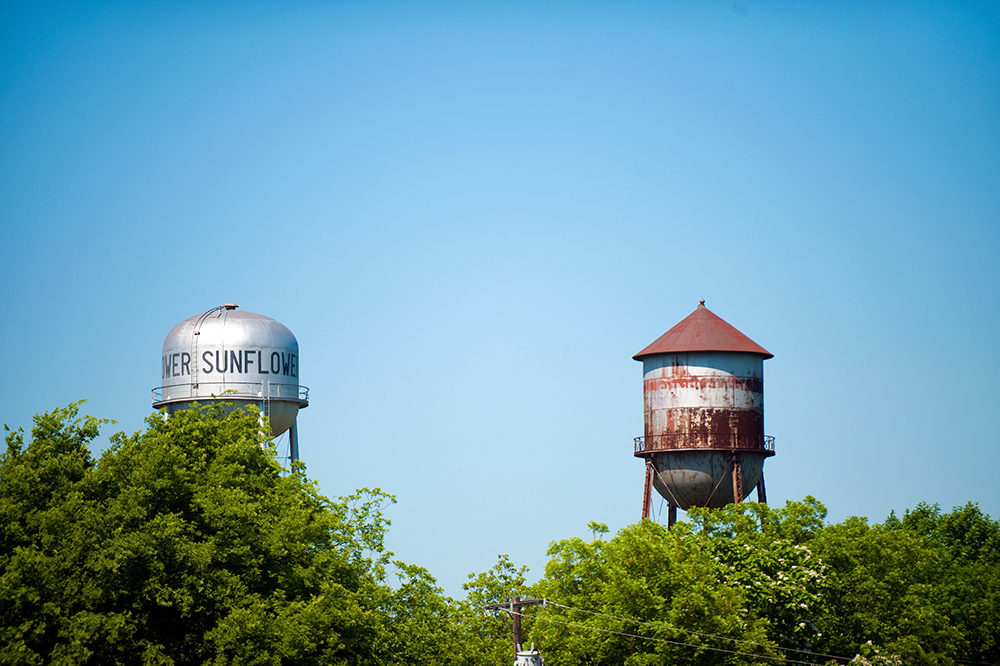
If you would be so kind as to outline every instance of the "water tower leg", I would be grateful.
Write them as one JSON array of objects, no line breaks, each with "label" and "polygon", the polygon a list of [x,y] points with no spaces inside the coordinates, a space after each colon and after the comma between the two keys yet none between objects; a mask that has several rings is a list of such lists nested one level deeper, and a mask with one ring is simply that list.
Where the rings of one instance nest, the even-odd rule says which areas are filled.
[{"label": "water tower leg", "polygon": [[734,503],[740,503],[743,498],[742,464],[734,453],[732,464],[733,491]]},{"label": "water tower leg", "polygon": [[655,469],[650,459],[647,458],[646,463],[645,478],[643,496],[642,515],[642,519],[652,518],[652,504],[653,476]]},{"label": "water tower leg", "polygon": [[764,477],[762,471],[760,480],[757,486],[757,499],[759,503],[765,504],[767,503],[765,486]]},{"label": "water tower leg", "polygon": [[677,506],[672,502],[668,502],[668,529],[673,526],[676,522],[677,518]]},{"label": "water tower leg", "polygon": [[299,460],[298,432],[297,431],[297,418],[296,418],[289,430],[290,460],[291,464]]}]

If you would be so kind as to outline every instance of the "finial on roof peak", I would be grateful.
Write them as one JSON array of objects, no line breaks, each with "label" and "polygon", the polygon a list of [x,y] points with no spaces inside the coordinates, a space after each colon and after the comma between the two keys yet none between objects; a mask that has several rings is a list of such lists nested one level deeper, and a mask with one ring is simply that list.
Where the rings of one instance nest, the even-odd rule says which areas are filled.
[{"label": "finial on roof peak", "polygon": [[705,304],[705,299],[699,299],[699,306],[704,306]]}]

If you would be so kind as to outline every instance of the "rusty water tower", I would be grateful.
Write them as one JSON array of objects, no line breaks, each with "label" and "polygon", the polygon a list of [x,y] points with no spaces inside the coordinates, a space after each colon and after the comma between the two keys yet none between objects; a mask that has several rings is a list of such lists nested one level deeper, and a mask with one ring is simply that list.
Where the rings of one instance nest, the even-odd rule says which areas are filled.
[{"label": "rusty water tower", "polygon": [[167,414],[201,403],[219,401],[234,403],[240,407],[257,405],[262,416],[268,417],[272,438],[289,431],[290,458],[298,461],[297,413],[308,405],[308,388],[299,384],[299,344],[289,329],[275,320],[259,314],[238,310],[236,304],[228,303],[182,321],[171,330],[163,344],[161,362],[161,378],[163,385],[153,390],[153,408],[164,408]]},{"label": "rusty water tower", "polygon": [[763,469],[765,459],[774,455],[774,439],[764,434],[763,401],[763,361],[773,355],[705,307],[703,299],[697,309],[632,358],[643,363],[644,416],[644,436],[635,438],[634,455],[646,461],[642,516],[651,517],[653,488],[669,503],[668,525],[674,525],[677,508],[718,507],[744,500],[756,487],[758,501],[766,502]]}]

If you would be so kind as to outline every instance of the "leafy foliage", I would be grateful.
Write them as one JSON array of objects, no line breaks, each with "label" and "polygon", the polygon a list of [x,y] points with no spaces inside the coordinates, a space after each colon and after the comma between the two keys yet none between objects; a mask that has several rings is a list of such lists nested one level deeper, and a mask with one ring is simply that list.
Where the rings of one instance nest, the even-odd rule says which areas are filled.
[{"label": "leafy foliage", "polygon": [[947,513],[926,503],[877,525],[859,517],[827,525],[825,508],[812,497],[777,508],[753,503],[688,512],[689,521],[668,529],[649,520],[628,526],[609,538],[606,524],[588,523],[591,540],[569,538],[552,542],[544,577],[529,587],[525,569],[502,554],[490,570],[469,576],[465,600],[448,598],[428,570],[395,559],[383,542],[389,523],[382,512],[394,499],[375,488],[330,501],[300,469],[282,470],[255,414],[216,406],[150,418],[144,432],[112,436],[112,445],[96,460],[87,447],[108,421],[79,416],[79,403],[36,417],[27,444],[24,431],[9,431],[0,461],[0,664],[335,664],[492,666],[512,662],[511,621],[506,613],[485,614],[482,607],[520,597],[545,597],[555,604],[527,611],[523,624],[526,640],[538,643],[550,665],[759,664],[785,659],[811,663],[950,666],[957,663],[1000,664],[1000,525],[971,503]]},{"label": "leafy foliage", "polygon": [[[567,539],[553,543],[545,576],[532,591],[560,604],[538,614],[533,630],[550,664],[728,664],[765,663],[764,658],[778,656],[809,663],[910,664],[1000,663],[1000,609],[1000,527],[971,504],[944,515],[936,506],[920,505],[901,520],[891,515],[884,525],[871,525],[857,517],[834,525],[825,525],[826,509],[812,497],[777,508],[753,503],[687,511],[691,523],[679,523],[669,530],[649,521],[626,527],[609,540]],[[593,523],[588,526],[595,538],[600,532]]]},{"label": "leafy foliage", "polygon": [[780,510],[756,503],[726,506],[718,510],[691,509],[688,513],[702,538],[703,546],[719,564],[719,582],[740,590],[749,613],[766,627],[769,637],[783,646],[811,651],[819,641],[827,614],[825,598],[829,591],[827,567],[807,544],[820,530],[827,511],[814,498],[808,497],[802,502],[789,502]]},{"label": "leafy foliage", "polygon": [[36,418],[31,441],[25,448],[22,431],[9,433],[0,465],[0,505],[4,528],[0,557],[0,638],[6,663],[245,663],[252,664],[369,663],[381,624],[375,606],[383,561],[369,557],[381,549],[381,530],[376,505],[388,498],[375,491],[358,508],[349,501],[330,502],[299,472],[284,476],[254,414],[215,407],[179,412],[168,419],[152,416],[147,431],[130,437],[118,434],[99,460],[92,460],[87,447],[103,422],[78,416],[78,403]]},{"label": "leafy foliage", "polygon": [[483,614],[483,606],[510,601],[515,595],[527,598],[528,594],[525,577],[528,570],[526,566],[516,567],[507,555],[499,555],[497,563],[488,571],[477,574],[468,574],[469,581],[462,586],[467,592],[467,600],[463,605],[463,617],[471,633],[471,645],[475,646],[478,663],[489,664],[501,664],[511,662],[513,658],[513,649],[511,620],[506,613]]},{"label": "leafy foliage", "polygon": [[763,627],[747,610],[743,596],[736,587],[719,583],[720,566],[698,536],[685,524],[670,530],[648,520],[620,530],[612,539],[587,542],[575,537],[552,544],[545,578],[536,585],[535,592],[561,604],[539,615],[534,629],[550,664],[733,664],[728,653],[714,650],[720,643],[707,635],[729,637],[720,646],[729,651],[742,644],[745,652],[770,653]]}]

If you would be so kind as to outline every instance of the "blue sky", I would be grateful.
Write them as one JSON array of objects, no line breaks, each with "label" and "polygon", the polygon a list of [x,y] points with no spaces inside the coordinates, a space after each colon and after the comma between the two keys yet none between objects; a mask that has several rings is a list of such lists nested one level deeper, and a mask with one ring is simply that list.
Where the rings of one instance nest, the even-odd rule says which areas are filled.
[{"label": "blue sky", "polygon": [[777,439],[777,455],[764,466],[771,504],[812,494],[829,506],[831,521],[859,514],[878,520],[927,500],[949,508],[971,501],[1000,518],[994,457],[1000,444],[1000,7],[993,3],[896,2],[264,3],[8,3],[0,6],[0,330],[0,422],[28,427],[32,415],[86,397],[89,411],[131,432],[142,427],[159,374],[160,346],[175,323],[227,301],[278,319],[296,334],[312,403],[300,416],[301,454],[327,496],[375,485],[398,496],[389,546],[403,559],[428,568],[456,596],[467,573],[488,569],[502,552],[540,577],[549,541],[587,533],[589,519],[619,529],[640,515],[643,467],[630,453],[642,426],[641,366],[630,357],[706,300],[708,307],[776,355],[765,363],[765,430]]}]

